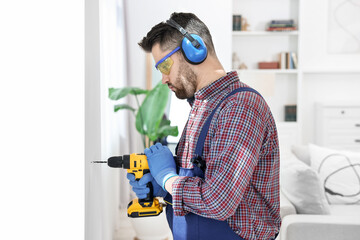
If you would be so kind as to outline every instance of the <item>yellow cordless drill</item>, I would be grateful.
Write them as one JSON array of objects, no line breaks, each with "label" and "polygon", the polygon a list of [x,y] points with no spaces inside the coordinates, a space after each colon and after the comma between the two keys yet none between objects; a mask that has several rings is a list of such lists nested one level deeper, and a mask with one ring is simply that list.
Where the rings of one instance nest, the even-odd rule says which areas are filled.
[{"label": "yellow cordless drill", "polygon": [[[138,181],[145,174],[150,172],[146,155],[144,154],[134,154],[127,155],[110,157],[107,162],[105,161],[95,161],[92,163],[107,163],[109,167],[116,168],[122,168],[127,169],[127,172],[135,175],[135,179]],[[138,217],[156,216],[163,212],[163,207],[159,200],[153,196],[153,187],[150,181],[147,185],[150,189],[150,191],[145,199],[133,199],[128,205],[127,211],[129,217],[137,218]]]}]

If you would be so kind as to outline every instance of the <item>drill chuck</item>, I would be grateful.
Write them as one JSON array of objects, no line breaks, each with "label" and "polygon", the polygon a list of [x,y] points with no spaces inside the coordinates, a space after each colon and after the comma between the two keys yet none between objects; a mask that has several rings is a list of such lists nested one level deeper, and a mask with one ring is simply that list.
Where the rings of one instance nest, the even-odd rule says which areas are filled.
[{"label": "drill chuck", "polygon": [[115,168],[119,168],[130,169],[130,155],[125,155],[123,156],[118,156],[110,157],[107,162],[109,167]]},{"label": "drill chuck", "polygon": [[123,163],[123,159],[122,156],[117,156],[115,157],[110,157],[107,162],[109,167],[118,168],[122,168]]},{"label": "drill chuck", "polygon": [[[115,168],[119,168],[130,169],[131,167],[130,155],[125,155],[121,156],[117,156],[111,157],[107,160],[109,161],[94,161],[91,163],[107,163],[109,167]],[[135,166],[136,168],[136,163]]]}]

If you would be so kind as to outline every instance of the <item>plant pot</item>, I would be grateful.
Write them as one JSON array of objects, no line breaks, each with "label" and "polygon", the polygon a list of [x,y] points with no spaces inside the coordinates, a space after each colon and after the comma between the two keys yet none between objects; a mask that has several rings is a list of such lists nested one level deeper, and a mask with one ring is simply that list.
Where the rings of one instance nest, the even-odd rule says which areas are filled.
[{"label": "plant pot", "polygon": [[165,207],[163,211],[160,215],[152,217],[132,218],[130,218],[131,223],[136,233],[136,239],[139,240],[171,240],[172,236],[171,231],[168,225],[166,218]]}]

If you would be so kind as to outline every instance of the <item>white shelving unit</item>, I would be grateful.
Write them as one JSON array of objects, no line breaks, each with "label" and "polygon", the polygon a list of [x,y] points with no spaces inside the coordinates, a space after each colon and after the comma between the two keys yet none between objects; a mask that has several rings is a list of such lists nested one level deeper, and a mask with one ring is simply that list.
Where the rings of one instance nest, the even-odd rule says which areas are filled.
[{"label": "white shelving unit", "polygon": [[296,69],[253,69],[245,70],[237,69],[237,70],[239,74],[254,73],[266,73],[283,74],[298,74],[298,70]]},{"label": "white shelving unit", "polygon": [[303,73],[306,74],[329,74],[327,73],[336,74],[359,74],[360,72],[360,66],[359,68],[343,69],[330,69],[312,68],[307,68],[302,70]]},{"label": "white shelving unit", "polygon": [[[358,15],[352,11],[354,7],[351,1],[341,5],[342,12],[335,11],[340,4],[335,1],[322,0],[316,1],[292,0],[232,0],[232,15],[240,15],[246,19],[249,25],[248,31],[232,31],[232,52],[237,53],[241,63],[245,63],[247,70],[234,69],[238,71],[241,81],[261,90],[271,90],[269,94],[263,94],[269,104],[275,117],[282,142],[290,141],[295,136],[300,144],[314,143],[317,127],[315,123],[316,108],[315,103],[320,101],[325,102],[333,101],[340,102],[360,102],[358,91],[360,87],[360,52],[355,48],[357,41],[340,27],[344,24],[343,20],[351,16],[354,20]],[[259,70],[257,64],[261,61],[278,61],[278,54],[283,51],[297,53],[298,63],[298,69],[284,70],[280,69],[270,70]],[[283,19],[293,19],[297,25],[297,31],[285,32],[271,32],[265,31],[270,20],[281,20]],[[284,122],[284,105],[297,104],[297,122]],[[333,43],[338,43],[338,47],[342,46],[344,50],[353,45],[352,52],[340,52]],[[341,24],[333,19],[342,20]],[[338,34],[333,34],[336,29]]]},{"label": "white shelving unit", "polygon": [[290,31],[278,32],[260,31],[233,31],[233,34],[231,34],[235,37],[236,36],[296,36],[298,35],[298,31]]},{"label": "white shelving unit", "polygon": [[[293,19],[299,30],[299,0],[275,0],[271,1],[263,0],[233,0],[232,15],[240,15],[245,18],[250,25],[248,31],[233,31],[232,36],[232,50],[239,58],[239,62],[245,64],[247,69],[239,69],[233,66],[234,70],[237,70],[241,81],[258,90],[264,97],[270,106],[278,127],[280,142],[289,145],[299,143],[301,139],[300,128],[300,119],[301,114],[299,110],[301,103],[301,83],[302,79],[301,62],[300,45],[299,41],[301,32],[300,30],[293,31],[275,32],[266,31],[267,25],[273,20],[286,20]],[[281,52],[295,52],[298,60],[298,65],[297,69],[258,69],[258,62],[270,62],[279,61],[279,56]],[[297,105],[297,118],[296,122],[285,122],[285,105]]]}]

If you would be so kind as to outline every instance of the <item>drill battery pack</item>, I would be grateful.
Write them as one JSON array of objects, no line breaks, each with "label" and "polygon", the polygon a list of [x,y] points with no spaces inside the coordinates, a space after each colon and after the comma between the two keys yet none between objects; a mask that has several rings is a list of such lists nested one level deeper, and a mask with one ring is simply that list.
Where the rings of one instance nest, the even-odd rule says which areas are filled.
[{"label": "drill battery pack", "polygon": [[162,205],[157,198],[154,198],[153,201],[149,202],[139,202],[139,199],[133,199],[128,205],[127,212],[129,217],[135,218],[140,217],[156,216],[163,212],[163,207]]}]

